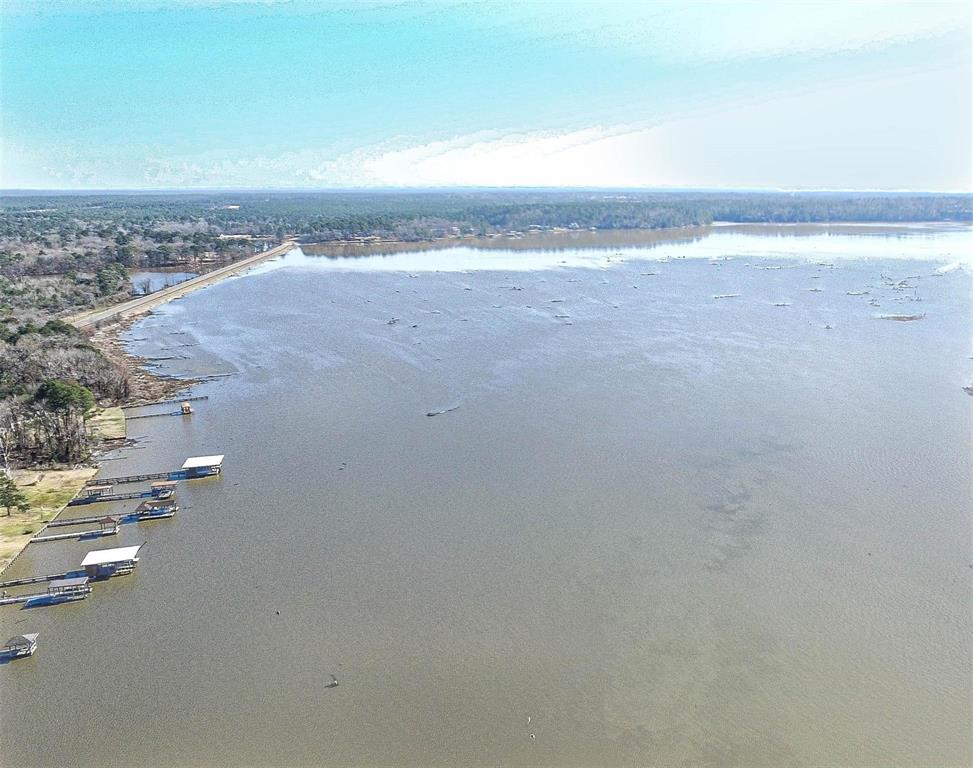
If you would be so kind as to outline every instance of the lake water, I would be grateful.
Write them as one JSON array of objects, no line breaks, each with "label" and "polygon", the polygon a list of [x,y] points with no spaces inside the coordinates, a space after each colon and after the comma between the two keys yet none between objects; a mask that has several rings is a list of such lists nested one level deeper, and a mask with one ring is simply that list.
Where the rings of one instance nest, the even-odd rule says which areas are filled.
[{"label": "lake water", "polygon": [[129,278],[133,295],[145,295],[180,283],[195,277],[198,273],[173,270],[161,271],[137,271],[132,273]]},{"label": "lake water", "polygon": [[[967,766],[972,764],[971,453],[971,272],[962,266],[973,252],[969,229],[917,227],[898,229],[715,228],[667,240],[565,241],[494,242],[342,260],[296,252],[162,308],[128,332],[146,357],[183,344],[185,359],[166,361],[169,373],[232,374],[195,388],[208,396],[193,416],[130,421],[138,445],[107,457],[104,476],[176,468],[190,455],[226,453],[223,477],[179,485],[180,512],[173,520],[127,526],[108,546],[146,542],[136,574],[97,585],[88,601],[47,609],[0,608],[0,633],[41,632],[40,649],[33,659],[0,667],[0,751],[3,766],[499,766]],[[93,544],[59,543],[31,546],[3,578],[74,568]]]}]

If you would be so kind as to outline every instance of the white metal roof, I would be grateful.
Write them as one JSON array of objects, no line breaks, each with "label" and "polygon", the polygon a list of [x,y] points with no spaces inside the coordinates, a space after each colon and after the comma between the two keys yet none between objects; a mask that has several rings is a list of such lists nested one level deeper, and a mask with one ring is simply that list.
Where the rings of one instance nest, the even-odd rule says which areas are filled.
[{"label": "white metal roof", "polygon": [[138,552],[142,545],[132,546],[92,551],[86,554],[80,566],[85,567],[91,565],[100,565],[135,560]]},{"label": "white metal roof", "polygon": [[65,588],[77,586],[83,586],[89,583],[89,579],[86,575],[81,577],[75,577],[50,581],[48,585],[48,589],[57,588]]},{"label": "white metal roof", "polygon": [[181,469],[189,469],[221,465],[225,455],[213,455],[212,456],[190,457],[184,463]]}]

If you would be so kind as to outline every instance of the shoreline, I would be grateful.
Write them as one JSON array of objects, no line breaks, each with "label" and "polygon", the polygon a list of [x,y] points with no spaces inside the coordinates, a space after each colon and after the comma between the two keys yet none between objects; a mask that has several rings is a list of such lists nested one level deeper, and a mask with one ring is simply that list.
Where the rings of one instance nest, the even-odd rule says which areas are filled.
[{"label": "shoreline", "polygon": [[194,291],[216,283],[259,264],[264,261],[280,256],[297,246],[297,239],[290,238],[273,248],[211,271],[143,297],[139,297],[107,307],[97,307],[69,317],[64,321],[83,331],[99,327],[103,324],[137,317],[150,311],[156,307],[182,297]]},{"label": "shoreline", "polygon": [[[556,249],[586,247],[617,247],[625,245],[651,245],[704,237],[711,233],[735,229],[746,232],[762,231],[771,235],[775,230],[791,235],[803,228],[805,232],[858,231],[872,233],[883,228],[893,232],[919,227],[971,228],[968,222],[904,222],[900,223],[838,222],[753,223],[720,221],[708,224],[654,229],[559,229],[514,231],[488,236],[457,236],[418,241],[360,239],[328,242],[302,242],[299,236],[291,236],[274,248],[143,297],[110,307],[90,310],[71,317],[66,321],[90,332],[89,341],[114,363],[129,374],[132,390],[127,398],[113,405],[134,406],[151,401],[171,398],[200,381],[161,375],[148,366],[148,361],[129,352],[120,336],[143,316],[160,306],[197,290],[220,282],[298,247],[311,255],[332,255],[337,258],[361,256],[403,251],[421,251],[453,246],[464,247],[531,249],[545,246]],[[572,242],[558,242],[567,236]],[[973,385],[967,390],[973,396]]]},{"label": "shoreline", "polygon": [[[514,249],[600,247],[610,248],[626,245],[650,245],[705,237],[710,233],[735,229],[745,232],[763,231],[769,234],[777,230],[791,234],[842,230],[847,232],[866,227],[873,233],[882,228],[898,231],[919,225],[936,225],[940,222],[913,222],[901,224],[847,222],[763,223],[715,222],[710,224],[656,229],[550,230],[532,230],[479,237],[459,236],[411,242],[367,239],[302,244],[295,236],[273,248],[171,287],[109,307],[95,308],[71,317],[66,320],[88,334],[90,343],[129,376],[130,392],[125,399],[111,405],[129,407],[175,397],[200,381],[158,374],[148,365],[149,361],[130,352],[121,336],[144,316],[156,308],[202,288],[215,284],[299,247],[311,254],[332,254],[337,258],[403,251],[420,251],[448,247],[510,248]],[[0,545],[23,540],[7,562],[0,554],[0,574],[25,550],[31,535],[0,536]],[[99,459],[106,446],[95,445],[89,464],[81,469],[96,474],[100,469]],[[63,513],[66,501],[46,520],[40,520],[32,513],[19,524],[45,524]],[[82,471],[55,469],[51,470],[32,470],[42,477],[45,473]],[[963,388],[973,396],[973,386]]]},{"label": "shoreline", "polygon": [[128,351],[125,342],[121,336],[141,319],[143,315],[139,314],[112,321],[98,328],[89,338],[89,342],[95,347],[109,360],[129,375],[130,391],[127,397],[114,405],[124,408],[129,407],[136,407],[156,400],[171,399],[179,392],[198,383],[196,379],[185,379],[157,374],[148,365],[149,361]]}]

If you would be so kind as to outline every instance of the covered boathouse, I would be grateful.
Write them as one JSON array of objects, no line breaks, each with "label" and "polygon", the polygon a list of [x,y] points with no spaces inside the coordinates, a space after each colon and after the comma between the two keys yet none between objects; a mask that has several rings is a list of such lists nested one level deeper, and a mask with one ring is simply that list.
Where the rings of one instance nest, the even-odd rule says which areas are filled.
[{"label": "covered boathouse", "polygon": [[37,647],[37,639],[40,635],[36,633],[29,633],[11,637],[0,649],[0,658],[4,658],[9,660],[29,656],[33,654]]},{"label": "covered boathouse", "polygon": [[164,480],[162,481],[152,482],[150,486],[151,495],[152,499],[165,500],[169,499],[174,495],[176,490],[177,482],[172,480]]},{"label": "covered boathouse", "polygon": [[54,580],[49,582],[48,587],[48,594],[52,601],[56,602],[82,599],[86,597],[92,590],[89,584],[89,576],[77,576],[68,578]]},{"label": "covered boathouse", "polygon": [[212,455],[210,456],[192,457],[187,459],[182,466],[180,472],[184,474],[185,479],[192,479],[218,475],[221,471],[224,455]]},{"label": "covered boathouse", "polygon": [[87,554],[82,561],[81,566],[90,579],[101,579],[130,573],[138,562],[138,553],[142,545],[131,546],[92,551]]}]

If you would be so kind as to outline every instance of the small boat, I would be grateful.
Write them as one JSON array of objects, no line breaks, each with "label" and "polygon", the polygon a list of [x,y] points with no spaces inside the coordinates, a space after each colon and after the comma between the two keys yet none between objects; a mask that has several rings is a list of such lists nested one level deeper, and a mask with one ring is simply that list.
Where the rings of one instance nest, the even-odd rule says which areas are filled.
[{"label": "small boat", "polygon": [[0,658],[9,661],[20,658],[29,657],[36,651],[38,634],[36,633],[31,633],[11,637],[0,650]]},{"label": "small boat", "polygon": [[331,675],[331,681],[324,686],[327,688],[334,688],[338,687],[339,683],[337,679],[334,675]]},{"label": "small boat", "polygon": [[180,508],[174,504],[161,504],[146,502],[142,502],[136,509],[134,513],[132,513],[127,517],[126,522],[140,522],[148,520],[152,520],[172,518]]}]

